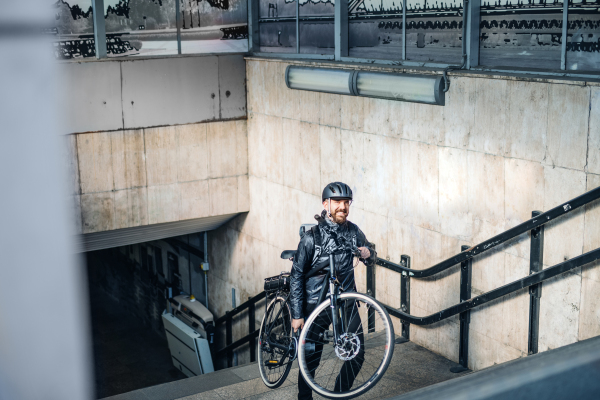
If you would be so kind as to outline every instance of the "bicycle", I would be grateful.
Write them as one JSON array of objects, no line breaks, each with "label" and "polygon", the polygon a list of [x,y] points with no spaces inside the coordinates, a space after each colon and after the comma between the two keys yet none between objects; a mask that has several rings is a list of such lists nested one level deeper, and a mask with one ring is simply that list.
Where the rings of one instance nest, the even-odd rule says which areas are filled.
[{"label": "bicycle", "polygon": [[[316,307],[306,320],[303,329],[294,334],[291,328],[292,319],[289,303],[289,272],[264,280],[267,293],[267,305],[259,332],[258,349],[258,363],[262,380],[267,387],[274,389],[282,385],[291,370],[293,363],[297,358],[301,373],[312,390],[324,397],[335,399],[356,397],[370,390],[381,378],[387,369],[393,355],[395,339],[394,329],[387,311],[373,298],[365,294],[353,292],[341,293],[333,255],[330,255],[328,264],[315,266],[307,276],[316,274],[322,270],[326,271],[324,283]],[[284,251],[280,257],[288,259],[295,255],[295,251]],[[325,299],[329,288],[329,300]],[[353,255],[358,256],[356,248]]]}]

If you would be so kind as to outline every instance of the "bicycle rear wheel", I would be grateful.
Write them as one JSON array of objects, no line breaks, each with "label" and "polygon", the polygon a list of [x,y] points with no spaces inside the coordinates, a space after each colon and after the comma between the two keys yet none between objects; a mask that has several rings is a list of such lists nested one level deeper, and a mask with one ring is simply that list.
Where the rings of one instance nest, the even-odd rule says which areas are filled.
[{"label": "bicycle rear wheel", "polygon": [[279,387],[286,379],[292,366],[296,353],[296,339],[293,338],[291,323],[292,319],[289,304],[283,297],[277,296],[267,307],[260,327],[258,345],[258,361],[261,377],[265,385],[272,389]]},{"label": "bicycle rear wheel", "polygon": [[301,372],[305,380],[312,390],[325,397],[334,399],[356,397],[370,390],[381,378],[387,369],[393,354],[395,337],[392,323],[387,312],[376,300],[364,294],[356,293],[342,293],[338,300],[339,307],[338,311],[341,325],[340,341],[336,344],[333,334],[330,300],[320,304],[309,316],[299,338],[298,359]]}]

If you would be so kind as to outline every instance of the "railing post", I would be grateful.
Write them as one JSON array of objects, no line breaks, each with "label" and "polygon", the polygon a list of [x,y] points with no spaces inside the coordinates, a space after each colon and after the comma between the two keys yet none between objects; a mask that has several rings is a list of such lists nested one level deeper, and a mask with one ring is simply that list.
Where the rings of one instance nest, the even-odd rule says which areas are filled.
[{"label": "railing post", "polygon": [[[226,315],[226,346],[228,346],[232,344],[232,317],[229,312]],[[228,349],[227,354],[227,366],[232,368],[233,364],[233,351]]]},{"label": "railing post", "polygon": [[[542,282],[529,287],[530,301],[529,318],[528,351],[529,356],[538,352],[539,326],[539,322],[540,300],[542,292]],[[530,255],[530,275],[543,270],[543,256],[544,234],[544,225],[531,230]],[[532,211],[532,218],[534,218],[542,213],[541,211]]]},{"label": "railing post", "polygon": [[[252,334],[256,328],[255,327],[255,303],[251,303],[248,310],[249,324],[249,334]],[[256,341],[254,337],[249,337],[250,357],[250,361],[255,363],[256,359],[256,348],[255,344]]]},{"label": "railing post", "polygon": [[[401,311],[410,314],[410,277],[406,271],[403,271],[401,275],[401,288],[400,292],[401,300]],[[401,323],[402,329],[401,335],[405,340],[397,339],[395,343],[400,343],[405,342],[410,340],[410,323],[403,321]],[[411,268],[410,256],[406,255],[401,255],[401,260],[400,264],[407,268]]]},{"label": "railing post", "polygon": [[[456,373],[468,370],[468,342],[469,334],[470,310],[460,313],[459,318],[460,324],[459,359],[460,367],[454,367],[450,369],[450,371]],[[460,276],[460,301],[461,303],[470,299],[471,297],[472,260],[470,259],[461,263]],[[469,249],[469,246],[462,245],[461,248],[461,252]]]},{"label": "railing post", "polygon": [[[367,290],[367,294],[375,299],[376,293],[376,288],[375,263],[371,266],[366,266],[367,276],[367,284],[366,282]],[[368,332],[375,332],[375,310],[369,308],[368,313]],[[375,251],[375,244],[371,242],[371,246]]]}]

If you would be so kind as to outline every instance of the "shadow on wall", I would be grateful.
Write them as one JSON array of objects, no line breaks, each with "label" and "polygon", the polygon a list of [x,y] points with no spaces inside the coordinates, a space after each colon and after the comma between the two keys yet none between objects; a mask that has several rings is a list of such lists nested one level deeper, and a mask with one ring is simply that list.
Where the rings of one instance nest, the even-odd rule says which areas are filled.
[{"label": "shadow on wall", "polygon": [[[235,289],[235,304],[239,305],[262,291],[265,276],[254,272],[261,269],[257,265],[254,239],[241,232],[249,213],[242,213],[226,224],[215,230],[209,232],[208,239],[208,249],[210,269],[208,276],[209,298],[209,308],[216,319],[232,309],[232,288]],[[249,325],[248,311],[244,311],[234,317],[232,323],[232,340],[236,341],[249,334],[250,330]],[[250,362],[249,344],[245,344],[236,349],[233,355],[233,365],[242,365]],[[215,349],[221,349],[226,346],[226,327],[224,323],[216,326],[215,341]],[[254,330],[259,328],[265,311],[265,300],[260,300],[256,305]],[[213,357],[215,370],[227,368],[227,359],[224,355],[220,357]],[[268,261],[267,255],[263,254],[260,260]]]}]

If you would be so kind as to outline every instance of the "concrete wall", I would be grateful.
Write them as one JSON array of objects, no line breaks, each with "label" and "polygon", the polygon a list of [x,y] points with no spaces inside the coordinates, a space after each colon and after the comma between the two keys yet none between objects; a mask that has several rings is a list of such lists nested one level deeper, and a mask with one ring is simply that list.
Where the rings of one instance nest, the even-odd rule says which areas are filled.
[{"label": "concrete wall", "polygon": [[68,153],[65,157],[70,171],[69,193],[74,212],[78,216],[76,230],[83,234],[248,211],[247,129],[245,120],[240,120],[105,132],[86,133],[66,136]]},{"label": "concrete wall", "polygon": [[202,122],[246,117],[245,66],[242,55],[205,56],[193,56],[164,58],[107,60],[103,61],[69,62],[60,65],[62,107],[65,113],[62,129],[64,133],[76,133],[94,131],[106,131]]},{"label": "concrete wall", "polygon": [[[290,262],[279,259],[281,250],[297,248],[299,224],[313,221],[312,215],[320,211],[320,190],[329,181],[342,180],[351,185],[356,197],[348,218],[359,225],[376,245],[380,256],[398,262],[401,254],[411,255],[413,268],[422,269],[460,252],[460,245],[474,245],[530,218],[532,210],[546,210],[600,185],[600,86],[583,82],[468,74],[453,77],[444,107],[288,90],[284,82],[284,71],[288,63],[275,60],[247,59],[248,138],[250,213],[237,218],[210,236],[211,274],[208,281],[213,304],[222,304],[219,316],[229,307],[231,287],[236,287],[240,302],[262,290],[262,278],[290,269]],[[596,263],[544,283],[540,320],[540,352],[600,334],[600,265]],[[525,289],[509,297],[472,311],[469,351],[469,368],[478,369],[527,355],[529,297]],[[596,203],[546,226],[544,263],[549,266],[600,246],[600,204]],[[529,274],[529,238],[525,235],[473,261],[473,296],[485,292]],[[411,280],[411,314],[426,316],[459,302],[459,276],[457,267],[430,280]],[[458,361],[458,319],[454,318],[428,327],[411,326],[411,340],[453,360]],[[398,308],[400,275],[377,267],[377,299]],[[236,340],[248,331],[244,318],[233,335]],[[360,290],[365,290],[364,268],[356,271]],[[247,357],[240,353],[240,364]]]}]

